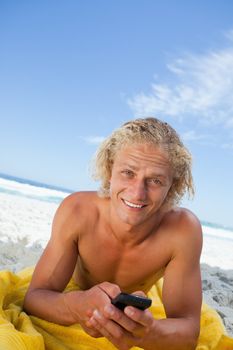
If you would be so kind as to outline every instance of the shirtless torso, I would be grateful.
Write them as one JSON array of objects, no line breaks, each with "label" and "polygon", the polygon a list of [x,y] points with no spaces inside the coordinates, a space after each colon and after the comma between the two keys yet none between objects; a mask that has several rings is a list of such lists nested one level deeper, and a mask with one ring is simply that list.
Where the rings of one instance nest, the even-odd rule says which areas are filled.
[{"label": "shirtless torso", "polygon": [[84,230],[85,232],[79,234],[78,243],[78,247],[79,253],[73,277],[79,286],[83,289],[87,289],[102,282],[107,281],[119,285],[124,292],[132,293],[136,290],[142,290],[146,293],[157,280],[162,277],[166,266],[172,255],[172,245],[168,244],[166,232],[168,229],[162,227],[163,223],[161,222],[160,227],[145,241],[133,246],[126,246],[118,242],[111,229],[110,224],[103,213],[101,213],[101,209],[106,213],[106,208],[109,204],[109,199],[100,199],[95,192],[90,193],[84,193],[80,196],[86,197],[89,203],[89,207],[92,214],[91,220],[87,214],[87,223]]},{"label": "shirtless torso", "polygon": [[[66,198],[58,209],[54,219],[51,238],[43,254],[36,267],[24,304],[25,310],[42,318],[61,324],[80,323],[86,332],[95,337],[105,336],[120,349],[128,349],[134,345],[139,345],[145,349],[181,349],[184,343],[184,349],[194,349],[199,330],[201,299],[201,284],[199,260],[202,242],[201,227],[199,221],[190,211],[180,208],[167,209],[162,205],[171,186],[172,176],[165,153],[149,145],[140,145],[123,148],[116,157],[112,170],[111,183],[111,197],[102,199],[96,192],[81,192],[75,193]],[[127,310],[123,313],[111,305],[111,299],[121,291],[132,293],[136,291],[147,293],[153,284],[163,275],[164,279],[162,297],[167,319],[160,322],[153,319],[149,310],[144,311],[134,310],[131,317]],[[62,293],[72,275],[82,291]]]}]

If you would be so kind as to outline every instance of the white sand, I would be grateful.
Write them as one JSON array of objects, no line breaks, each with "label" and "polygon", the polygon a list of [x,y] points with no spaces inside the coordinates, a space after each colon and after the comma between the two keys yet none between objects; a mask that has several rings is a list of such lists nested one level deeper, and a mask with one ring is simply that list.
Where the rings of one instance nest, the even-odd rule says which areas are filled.
[{"label": "white sand", "polygon": [[38,241],[44,248],[50,236],[52,220],[58,205],[59,204],[50,203],[34,199],[16,196],[8,194],[0,193],[0,241],[6,241],[9,239],[12,241],[24,240],[25,243],[31,244]]},{"label": "white sand", "polygon": [[[49,238],[51,229],[52,220],[55,212],[58,205],[37,200],[0,193],[0,270],[6,269],[16,272],[28,266],[35,265],[39,258]],[[202,264],[202,271],[203,293],[204,301],[216,309],[222,318],[228,332],[233,337],[233,270],[225,270]]]}]

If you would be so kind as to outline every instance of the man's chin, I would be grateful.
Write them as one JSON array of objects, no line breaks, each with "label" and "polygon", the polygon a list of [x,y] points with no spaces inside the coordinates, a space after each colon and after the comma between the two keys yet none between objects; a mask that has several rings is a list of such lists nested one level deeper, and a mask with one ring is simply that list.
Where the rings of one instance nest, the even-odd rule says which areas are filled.
[{"label": "man's chin", "polygon": [[121,216],[120,219],[120,221],[124,224],[134,227],[135,225],[135,227],[141,224],[145,221],[145,218],[138,218],[140,217],[134,218],[130,216]]}]

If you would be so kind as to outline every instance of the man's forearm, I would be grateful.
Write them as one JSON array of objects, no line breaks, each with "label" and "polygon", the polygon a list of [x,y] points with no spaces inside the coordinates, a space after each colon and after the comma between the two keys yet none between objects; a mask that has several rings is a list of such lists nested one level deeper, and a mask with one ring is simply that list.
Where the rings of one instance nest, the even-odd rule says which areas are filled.
[{"label": "man's forearm", "polygon": [[194,350],[196,347],[197,341],[199,334],[199,329],[194,329],[193,322],[190,320],[183,318],[176,319],[169,318],[165,319],[159,320],[154,320],[154,324],[152,333],[147,337],[145,337],[145,341],[143,344],[145,350]]},{"label": "man's forearm", "polygon": [[[67,304],[66,299],[69,293],[64,293],[53,291],[40,289],[36,289],[28,292],[25,297],[24,304],[23,308],[27,313],[38,317],[48,321],[63,325],[69,325],[73,324],[77,322],[72,316],[70,309]],[[78,291],[77,291],[74,293],[83,293]]]}]

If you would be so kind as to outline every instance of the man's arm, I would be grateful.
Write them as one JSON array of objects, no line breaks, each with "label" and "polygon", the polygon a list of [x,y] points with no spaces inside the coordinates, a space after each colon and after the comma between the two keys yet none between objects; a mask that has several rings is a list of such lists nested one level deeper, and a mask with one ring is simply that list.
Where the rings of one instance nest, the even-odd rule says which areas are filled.
[{"label": "man's arm", "polygon": [[35,268],[30,285],[25,297],[24,304],[25,311],[32,314],[47,320],[64,324],[70,323],[70,315],[64,302],[64,297],[62,293],[70,279],[74,270],[78,255],[77,246],[77,239],[75,229],[76,227],[73,221],[73,211],[75,207],[74,201],[75,199],[74,195],[66,198],[59,207],[56,213],[53,221],[51,237],[42,255]]},{"label": "man's arm", "polygon": [[195,349],[200,329],[200,315],[202,299],[202,292],[200,268],[200,263],[199,263],[202,246],[202,230],[199,221],[190,212],[184,212],[181,219],[180,232],[173,237],[175,246],[174,255],[165,270],[162,298],[166,314],[167,319],[155,321],[155,332],[157,333],[158,349]]},{"label": "man's arm", "polygon": [[[73,194],[64,200],[58,209],[54,217],[51,238],[36,267],[28,290],[25,297],[24,304],[24,310],[28,313],[52,322],[65,325],[80,323],[89,334],[95,336],[99,336],[98,332],[92,330],[91,327],[85,329],[85,321],[90,313],[97,308],[99,309],[111,301],[110,297],[115,297],[120,291],[119,287],[106,282],[96,286],[86,291],[75,291],[64,293],[63,292],[73,273],[78,255],[78,232],[85,224],[84,220],[86,209],[82,207],[85,199],[81,194]],[[80,202],[82,203],[79,207]]]},{"label": "man's arm", "polygon": [[[164,279],[162,298],[167,318],[159,320],[154,319],[149,311],[141,311],[131,307],[127,307],[124,312],[132,320],[137,321],[137,327],[127,324],[123,313],[120,315],[119,311],[115,310],[115,313],[105,312],[102,316],[95,312],[90,321],[92,325],[115,345],[120,349],[128,349],[134,345],[141,347],[147,350],[194,350],[198,339],[200,322],[200,313],[202,298],[201,282],[199,261],[202,245],[202,233],[199,221],[191,213],[184,211],[181,215],[181,221],[177,227],[172,230],[170,238],[175,249],[172,258],[166,268]],[[116,321],[121,327],[116,326]]]}]

